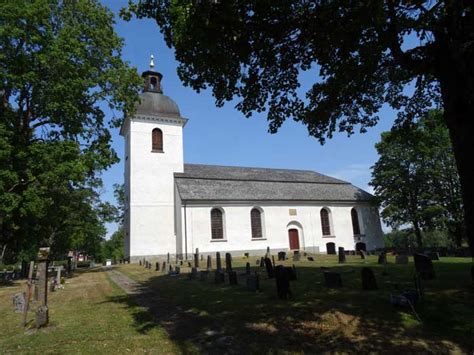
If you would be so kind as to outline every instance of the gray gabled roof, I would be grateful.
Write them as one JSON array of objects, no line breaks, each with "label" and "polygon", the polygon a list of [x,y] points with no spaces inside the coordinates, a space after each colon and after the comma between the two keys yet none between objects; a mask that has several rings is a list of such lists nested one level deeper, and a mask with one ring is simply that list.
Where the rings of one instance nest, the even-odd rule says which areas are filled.
[{"label": "gray gabled roof", "polygon": [[370,201],[373,196],[347,182],[311,171],[278,169],[254,168],[192,164],[184,164],[184,173],[174,173],[175,180],[181,199],[185,201],[310,201],[339,201],[343,202],[360,201]]}]

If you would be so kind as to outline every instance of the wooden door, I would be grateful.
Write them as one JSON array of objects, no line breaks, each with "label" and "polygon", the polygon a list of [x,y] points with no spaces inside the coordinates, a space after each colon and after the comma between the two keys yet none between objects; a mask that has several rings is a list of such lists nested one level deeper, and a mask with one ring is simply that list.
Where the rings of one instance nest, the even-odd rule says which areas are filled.
[{"label": "wooden door", "polygon": [[299,248],[299,237],[298,230],[296,229],[291,229],[287,232],[289,233],[289,238],[290,250],[298,250]]}]

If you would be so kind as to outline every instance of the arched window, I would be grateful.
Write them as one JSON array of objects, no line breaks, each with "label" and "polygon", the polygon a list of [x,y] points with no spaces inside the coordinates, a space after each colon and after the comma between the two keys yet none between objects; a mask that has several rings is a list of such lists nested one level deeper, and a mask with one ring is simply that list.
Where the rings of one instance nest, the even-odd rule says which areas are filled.
[{"label": "arched window", "polygon": [[331,235],[331,230],[329,217],[329,213],[327,209],[323,208],[320,212],[321,222],[322,229],[322,233],[324,236],[328,236]]},{"label": "arched window", "polygon": [[162,132],[160,129],[156,128],[152,130],[152,151],[157,151],[162,152],[163,150],[163,137]]},{"label": "arched window", "polygon": [[155,77],[151,77],[150,80],[150,89],[155,89],[157,84],[157,79]]},{"label": "arched window", "polygon": [[251,226],[252,238],[263,238],[262,227],[261,212],[258,208],[253,208],[251,211]]},{"label": "arched window", "polygon": [[353,234],[356,235],[360,235],[360,227],[359,223],[358,214],[355,208],[352,208],[351,213],[352,224],[353,230]]},{"label": "arched window", "polygon": [[214,239],[224,239],[223,217],[223,214],[221,210],[217,208],[215,208],[211,210],[211,238]]}]

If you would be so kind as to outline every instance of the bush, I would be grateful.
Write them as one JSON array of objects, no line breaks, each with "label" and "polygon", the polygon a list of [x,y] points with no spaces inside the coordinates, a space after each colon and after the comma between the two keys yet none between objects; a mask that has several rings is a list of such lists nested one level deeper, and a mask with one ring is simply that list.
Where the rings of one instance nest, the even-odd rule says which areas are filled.
[{"label": "bush", "polygon": [[77,267],[79,268],[86,267],[90,267],[90,263],[92,262],[89,261],[78,261],[77,263]]}]

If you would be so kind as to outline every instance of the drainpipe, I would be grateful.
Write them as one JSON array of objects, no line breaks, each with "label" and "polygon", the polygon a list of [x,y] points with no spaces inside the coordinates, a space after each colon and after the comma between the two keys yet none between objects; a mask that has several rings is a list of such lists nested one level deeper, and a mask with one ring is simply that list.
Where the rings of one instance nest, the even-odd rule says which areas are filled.
[{"label": "drainpipe", "polygon": [[189,259],[187,257],[187,215],[186,204],[184,204],[184,224],[185,244],[185,260]]}]

